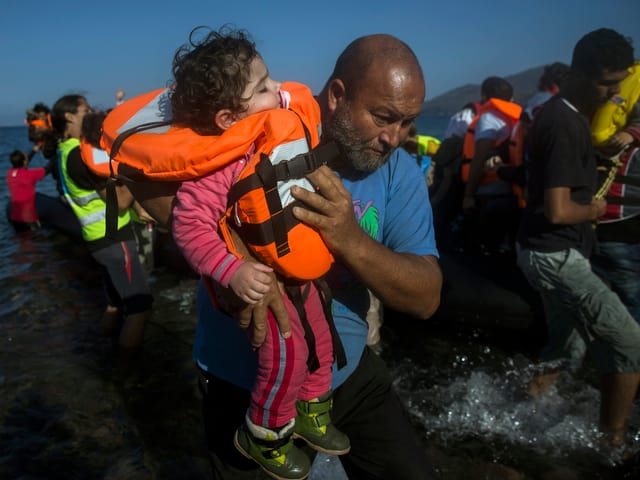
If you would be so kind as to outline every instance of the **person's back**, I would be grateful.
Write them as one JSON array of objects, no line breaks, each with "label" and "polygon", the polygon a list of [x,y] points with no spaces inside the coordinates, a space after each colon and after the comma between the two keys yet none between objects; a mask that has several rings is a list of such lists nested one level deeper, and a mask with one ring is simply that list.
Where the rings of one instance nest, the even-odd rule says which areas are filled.
[{"label": "person's back", "polygon": [[569,70],[569,66],[561,62],[555,62],[545,66],[541,75],[538,81],[538,90],[527,102],[523,110],[521,120],[524,120],[526,124],[531,124],[537,112],[545,102],[558,93],[561,86],[568,74]]},{"label": "person's back", "polygon": [[38,227],[39,221],[35,203],[36,191],[36,183],[43,179],[47,173],[45,167],[32,168],[28,168],[29,159],[28,155],[19,150],[15,150],[10,155],[10,160],[13,167],[8,170],[6,180],[10,195],[10,206],[9,219],[17,230],[30,229],[34,229]]},{"label": "person's back", "polygon": [[[499,77],[489,77],[482,82],[482,96],[483,102],[471,123],[465,134],[463,151],[464,157],[462,176],[467,185],[464,196],[511,194],[510,186],[502,183],[496,177],[495,172],[486,169],[486,162],[492,156],[496,155],[502,157],[502,163],[509,163],[508,152],[508,141],[513,127],[520,117],[521,109],[517,104],[513,103],[513,88],[507,81]],[[477,163],[480,168],[475,168]]]},{"label": "person's back", "polygon": [[470,102],[462,107],[462,109],[452,115],[450,118],[443,138],[447,139],[451,137],[456,137],[463,138],[465,135],[469,126],[475,117],[481,105],[481,102]]},{"label": "person's back", "polygon": [[[120,368],[131,368],[133,361],[143,348],[145,325],[150,318],[153,299],[145,273],[136,254],[137,249],[129,211],[133,198],[125,185],[115,185],[116,211],[116,228],[112,235],[106,235],[106,202],[107,178],[98,176],[89,169],[83,159],[80,146],[82,141],[100,139],[99,131],[105,114],[92,112],[86,99],[80,95],[65,95],[56,101],[52,109],[52,123],[58,139],[59,172],[64,193],[72,210],[82,226],[82,236],[90,253],[99,265],[102,272],[106,302],[102,323],[104,334],[117,338],[117,363]],[[92,122],[95,117],[100,121]]]},{"label": "person's back", "polygon": [[511,251],[518,222],[521,191],[518,186],[510,181],[502,179],[497,173],[504,164],[509,164],[509,143],[511,132],[521,114],[521,107],[513,102],[513,88],[509,82],[499,77],[489,77],[483,81],[481,89],[483,103],[468,129],[464,139],[461,172],[462,181],[465,185],[462,206],[464,217],[463,231],[466,251],[471,252],[484,251],[494,252]]}]

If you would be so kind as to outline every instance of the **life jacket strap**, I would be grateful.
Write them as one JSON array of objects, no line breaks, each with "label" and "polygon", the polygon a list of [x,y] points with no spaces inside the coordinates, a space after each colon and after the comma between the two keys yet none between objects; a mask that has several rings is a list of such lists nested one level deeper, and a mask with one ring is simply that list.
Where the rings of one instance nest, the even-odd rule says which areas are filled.
[{"label": "life jacket strap", "polygon": [[106,185],[106,196],[105,219],[105,237],[112,240],[116,239],[118,228],[118,202],[116,188],[116,179],[114,176],[110,176],[107,180]]},{"label": "life jacket strap", "polygon": [[333,353],[339,370],[346,366],[346,356],[344,348],[336,328],[331,308],[332,302],[332,293],[325,279],[323,278],[319,278],[313,281],[320,293],[326,320],[328,323],[332,339]]},{"label": "life jacket strap", "polygon": [[[273,239],[278,257],[282,257],[290,252],[288,240],[288,232],[292,227],[288,225],[283,212],[283,206],[277,186],[277,180],[273,166],[268,155],[263,153],[259,162],[256,166],[255,172],[261,182],[270,216],[269,220]],[[290,221],[293,217],[291,214]]]},{"label": "life jacket strap", "polygon": [[288,240],[288,232],[300,222],[292,215],[292,209],[298,202],[292,202],[283,208],[278,189],[278,182],[301,178],[320,167],[339,155],[339,151],[334,141],[316,147],[308,152],[297,155],[291,159],[273,165],[268,155],[262,153],[253,174],[241,179],[232,186],[228,195],[228,204],[230,208],[243,196],[254,190],[260,189],[264,191],[265,198],[270,214],[270,218],[259,224],[244,223],[240,225],[231,223],[238,232],[243,240],[251,244],[264,246],[274,242],[278,258],[290,253],[290,248]]},{"label": "life jacket strap", "polygon": [[[316,339],[308,320],[304,306],[308,297],[310,289],[310,285],[309,282],[301,286],[295,284],[285,285],[285,289],[297,312],[300,318],[304,333],[308,349],[307,367],[310,373],[315,372],[320,366],[316,348]],[[318,291],[326,320],[328,325],[332,341],[334,359],[336,360],[338,369],[343,368],[346,364],[346,356],[343,345],[336,329],[331,309],[332,295],[327,283],[324,279],[320,278],[313,281]]]},{"label": "life jacket strap", "polygon": [[148,130],[172,124],[170,121],[160,121],[156,122],[150,122],[135,126],[121,133],[114,141],[109,154],[109,165],[110,175],[107,181],[106,188],[105,237],[112,240],[116,238],[118,227],[118,205],[116,187],[117,178],[118,176],[113,167],[113,161],[118,153],[120,148],[125,140],[134,134],[143,131]]},{"label": "life jacket strap", "polygon": [[269,219],[259,223],[242,223],[242,225],[238,225],[234,222],[227,223],[237,231],[240,236],[244,241],[257,246],[265,246],[276,241],[277,236],[275,233],[274,220],[280,224],[285,233],[289,231],[300,222],[293,215],[292,210],[294,206],[299,205],[299,202],[294,201]]},{"label": "life jacket strap", "polygon": [[320,145],[306,153],[299,154],[287,161],[284,161],[274,165],[275,176],[278,181],[284,181],[301,178],[317,169],[339,155],[339,150],[334,142]]},{"label": "life jacket strap", "polygon": [[308,350],[307,365],[310,373],[315,372],[320,366],[319,360],[317,356],[316,347],[316,339],[307,317],[304,305],[308,297],[311,284],[307,283],[302,286],[296,285],[285,285],[285,289],[299,316]]},{"label": "life jacket strap", "polygon": [[[321,166],[327,164],[339,155],[339,151],[337,145],[333,142],[320,145],[308,152],[297,155],[291,159],[272,165],[268,157],[264,153],[259,162],[264,162],[264,170],[262,174],[265,178],[273,179],[276,181],[286,181],[301,178],[317,169]],[[264,186],[264,181],[257,175],[250,175],[238,181],[232,186],[228,195],[228,205],[230,206],[237,202],[244,195],[253,190]],[[270,164],[274,172],[272,177],[266,171]]]},{"label": "life jacket strap", "polygon": [[110,154],[110,158],[112,159],[116,157],[122,144],[126,139],[135,134],[140,132],[170,125],[173,123],[168,120],[166,121],[149,122],[137,125],[124,131],[117,136],[113,143],[111,147]]}]

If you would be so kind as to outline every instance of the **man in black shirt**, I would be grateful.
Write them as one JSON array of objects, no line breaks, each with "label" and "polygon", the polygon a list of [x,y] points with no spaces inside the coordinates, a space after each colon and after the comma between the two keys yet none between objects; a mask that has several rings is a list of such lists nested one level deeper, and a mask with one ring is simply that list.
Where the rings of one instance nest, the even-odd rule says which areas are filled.
[{"label": "man in black shirt", "polygon": [[590,119],[594,112],[610,98],[619,92],[620,84],[634,60],[632,47],[627,39],[611,29],[599,29],[584,36],[575,46],[570,74],[557,96],[548,101],[536,117],[530,133],[528,203],[518,234],[518,263],[529,282],[540,294],[543,302],[548,329],[548,341],[541,355],[543,360],[569,359],[574,367],[579,365],[587,351],[602,375],[600,427],[609,445],[616,446],[623,444],[626,421],[640,381],[640,328],[620,300],[592,270],[589,259],[594,249],[596,240],[594,224],[605,212],[606,200],[593,198],[597,188],[596,158],[591,139]]}]

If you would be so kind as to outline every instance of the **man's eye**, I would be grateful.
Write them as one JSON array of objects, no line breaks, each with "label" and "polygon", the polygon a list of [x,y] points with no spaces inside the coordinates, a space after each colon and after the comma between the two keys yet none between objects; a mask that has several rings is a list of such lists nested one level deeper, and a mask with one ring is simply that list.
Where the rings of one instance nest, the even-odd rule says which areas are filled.
[{"label": "man's eye", "polygon": [[386,116],[376,115],[374,115],[374,120],[377,125],[386,125],[390,123],[392,123],[392,119]]}]

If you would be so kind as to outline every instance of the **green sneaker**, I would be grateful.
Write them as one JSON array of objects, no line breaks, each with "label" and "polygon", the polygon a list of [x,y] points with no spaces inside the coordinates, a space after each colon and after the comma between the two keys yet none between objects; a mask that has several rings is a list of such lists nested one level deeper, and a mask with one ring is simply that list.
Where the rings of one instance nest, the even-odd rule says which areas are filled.
[{"label": "green sneaker", "polygon": [[[292,423],[290,428],[284,427],[288,431],[283,435],[283,431],[279,433],[251,424],[244,423],[236,432],[234,438],[234,445],[244,456],[255,461],[270,477],[280,480],[305,480],[310,473],[311,465],[308,456],[293,444],[292,433]],[[258,438],[254,432],[259,436],[264,438]],[[267,435],[262,435],[267,431]]]},{"label": "green sneaker", "polygon": [[332,406],[332,392],[329,392],[319,398],[308,401],[297,400],[296,405],[297,415],[293,437],[302,439],[311,447],[315,450],[332,455],[342,455],[348,453],[350,449],[350,442],[348,437],[337,429],[331,422],[330,413]]}]

